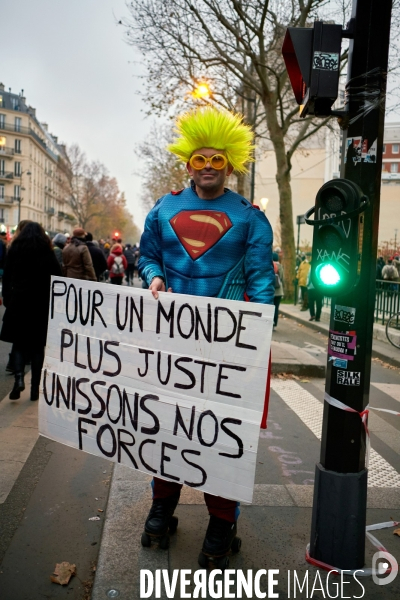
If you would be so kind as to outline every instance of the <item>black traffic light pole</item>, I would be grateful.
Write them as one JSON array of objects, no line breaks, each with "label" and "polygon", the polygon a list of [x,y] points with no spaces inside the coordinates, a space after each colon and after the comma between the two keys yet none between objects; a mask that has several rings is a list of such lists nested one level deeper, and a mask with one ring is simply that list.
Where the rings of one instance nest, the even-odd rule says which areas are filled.
[{"label": "black traffic light pole", "polygon": [[[344,372],[332,360],[328,360],[326,385],[326,394],[361,413],[369,403],[371,356],[375,299],[375,278],[378,232],[386,84],[392,0],[353,0],[352,19],[349,26],[353,38],[350,42],[347,91],[348,127],[343,133],[341,176],[359,185],[371,202],[363,214],[362,258],[359,284],[350,293],[332,299],[330,330],[338,333],[356,332],[356,352],[353,360],[348,360],[347,368]],[[316,468],[310,551],[312,558],[342,569],[358,569],[364,567],[367,487],[366,434],[360,415],[340,409],[325,401],[324,409],[320,463]]]}]

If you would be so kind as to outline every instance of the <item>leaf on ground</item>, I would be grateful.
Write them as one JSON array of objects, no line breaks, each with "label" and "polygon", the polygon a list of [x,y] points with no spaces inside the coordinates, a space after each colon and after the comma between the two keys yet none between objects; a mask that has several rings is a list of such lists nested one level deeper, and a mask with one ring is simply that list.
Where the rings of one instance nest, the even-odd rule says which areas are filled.
[{"label": "leaf on ground", "polygon": [[274,373],[276,374],[271,374],[271,377],[283,380],[292,379],[296,380],[300,380],[301,379],[297,376],[293,374],[287,373]]},{"label": "leaf on ground", "polygon": [[306,379],[301,379],[300,382],[305,383],[310,383],[310,380]]},{"label": "leaf on ground", "polygon": [[87,520],[92,521],[100,521],[100,517],[96,516],[90,518]]},{"label": "leaf on ground", "polygon": [[97,508],[98,512],[104,512],[104,510],[99,508],[98,509]]},{"label": "leaf on ground", "polygon": [[52,582],[62,585],[67,585],[69,582],[72,576],[76,574],[76,565],[64,561],[64,562],[56,564],[53,575],[50,578]]},{"label": "leaf on ground", "polygon": [[394,534],[400,537],[400,528],[395,530],[394,529],[393,534]]}]

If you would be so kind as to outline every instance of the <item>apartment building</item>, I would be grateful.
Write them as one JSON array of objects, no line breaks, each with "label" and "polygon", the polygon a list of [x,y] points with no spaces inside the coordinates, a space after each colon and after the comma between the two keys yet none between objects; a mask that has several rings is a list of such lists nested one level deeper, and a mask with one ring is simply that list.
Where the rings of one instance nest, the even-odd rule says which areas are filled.
[{"label": "apartment building", "polygon": [[47,124],[39,122],[36,116],[36,110],[27,104],[22,90],[20,94],[11,93],[11,89],[7,92],[3,84],[0,84],[0,227],[12,231],[21,219],[29,219],[40,222],[51,237],[58,232],[70,233],[75,222],[74,218],[62,192],[62,172],[58,167],[64,156],[64,149],[55,136],[49,133]]},{"label": "apartment building", "polygon": [[[300,149],[293,155],[291,179],[293,206],[293,220],[297,237],[297,216],[304,215],[307,209],[314,205],[316,195],[320,187],[327,181],[340,176],[341,142],[341,137],[339,129],[333,132],[326,128],[318,135],[313,137]],[[383,156],[379,232],[379,243],[389,242],[395,238],[400,239],[400,122],[385,124]],[[255,203],[260,204],[260,198],[267,198],[265,213],[269,219],[273,228],[276,228],[279,218],[279,195],[275,178],[276,168],[275,157],[272,150],[267,150],[256,163],[255,194]],[[312,235],[312,228],[304,224],[300,228],[300,243],[305,240],[311,245]]]}]

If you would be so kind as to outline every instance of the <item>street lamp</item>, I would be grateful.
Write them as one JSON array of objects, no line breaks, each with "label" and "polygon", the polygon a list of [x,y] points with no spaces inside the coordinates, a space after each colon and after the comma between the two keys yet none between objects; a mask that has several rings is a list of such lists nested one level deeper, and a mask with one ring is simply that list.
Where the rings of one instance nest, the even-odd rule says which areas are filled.
[{"label": "street lamp", "polygon": [[260,203],[262,207],[264,213],[266,213],[267,206],[269,202],[269,198],[266,198],[264,197],[260,199]]},{"label": "street lamp", "polygon": [[193,91],[191,93],[192,97],[199,100],[206,100],[211,97],[211,90],[209,85],[208,82],[204,81],[199,81]]}]

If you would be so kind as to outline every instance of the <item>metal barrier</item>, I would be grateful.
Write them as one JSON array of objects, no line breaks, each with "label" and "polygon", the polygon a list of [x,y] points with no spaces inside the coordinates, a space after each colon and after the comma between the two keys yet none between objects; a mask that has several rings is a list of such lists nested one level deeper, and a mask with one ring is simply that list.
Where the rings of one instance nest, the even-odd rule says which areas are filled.
[{"label": "metal barrier", "polygon": [[[376,280],[375,299],[375,303],[374,322],[385,325],[392,314],[400,313],[400,281]],[[323,300],[323,306],[330,309],[331,303],[331,298],[325,296]],[[295,304],[296,304],[297,291],[296,287]]]},{"label": "metal barrier", "polygon": [[395,281],[380,280],[376,280],[375,308],[374,321],[384,325],[392,314],[400,312],[400,283]]},{"label": "metal barrier", "polygon": [[[383,280],[376,280],[375,299],[375,303],[374,322],[384,325],[392,314],[400,312],[400,282]],[[327,297],[324,297],[324,306],[329,307],[331,306],[331,298]]]}]

